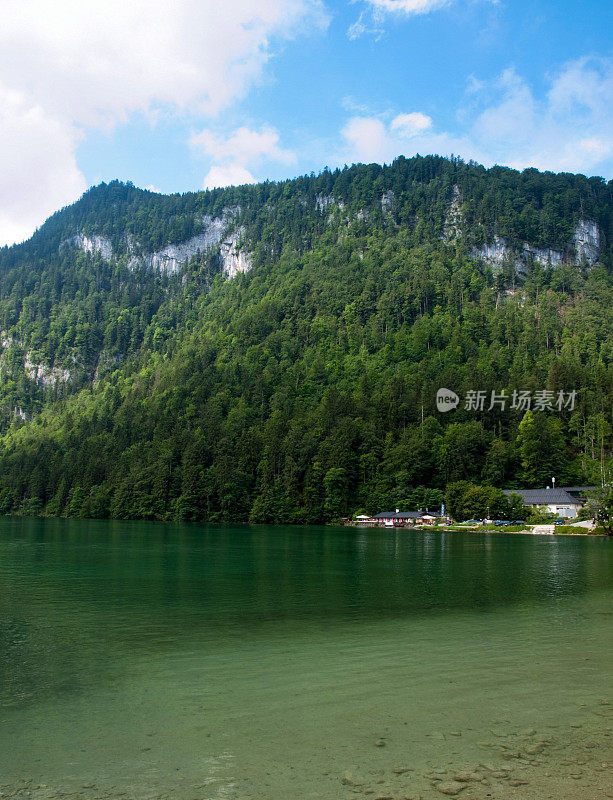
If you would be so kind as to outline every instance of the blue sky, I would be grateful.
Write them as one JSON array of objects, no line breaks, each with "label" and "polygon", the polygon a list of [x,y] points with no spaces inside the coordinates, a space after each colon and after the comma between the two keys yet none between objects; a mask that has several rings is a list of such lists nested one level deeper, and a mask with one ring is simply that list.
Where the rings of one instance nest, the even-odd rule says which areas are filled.
[{"label": "blue sky", "polygon": [[0,38],[0,186],[0,242],[22,240],[53,211],[77,198],[87,186],[117,178],[164,192],[195,190],[208,186],[287,177],[357,161],[389,161],[399,154],[453,153],[485,163],[569,171],[613,177],[613,102],[612,3],[596,0],[582,2],[462,0],[227,0],[222,4],[212,0],[90,0],[85,4],[70,0],[32,0],[25,4],[8,3]]}]

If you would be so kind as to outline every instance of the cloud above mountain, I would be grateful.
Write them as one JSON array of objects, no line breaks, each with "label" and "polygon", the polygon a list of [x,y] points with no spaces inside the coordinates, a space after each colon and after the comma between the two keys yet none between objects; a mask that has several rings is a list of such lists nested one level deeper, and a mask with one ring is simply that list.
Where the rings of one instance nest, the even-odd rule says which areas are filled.
[{"label": "cloud above mountain", "polygon": [[272,162],[290,165],[296,162],[296,154],[292,151],[281,147],[279,132],[270,126],[265,126],[259,131],[242,126],[226,136],[217,135],[208,128],[192,135],[190,143],[196,153],[213,159],[213,163],[204,179],[203,188],[252,183],[256,180],[250,169],[267,162]]},{"label": "cloud above mountain", "polygon": [[534,90],[512,67],[491,81],[469,80],[466,95],[457,110],[459,121],[458,130],[453,133],[437,127],[429,116],[417,111],[395,115],[357,115],[350,118],[341,131],[342,145],[338,161],[390,161],[399,154],[454,154],[489,165],[502,164],[521,169],[533,166],[544,170],[596,173],[613,155],[613,133],[610,114],[613,107],[613,64],[610,60],[584,57],[568,63],[556,74],[550,77],[548,89],[542,98],[538,98]]},{"label": "cloud above mountain", "polygon": [[613,99],[612,60],[583,54],[581,30],[593,32],[593,53],[606,52],[604,14],[583,12],[562,20],[552,0],[546,0],[542,15],[527,22],[519,9],[489,0],[363,0],[335,5],[328,0],[149,0],[32,0],[3,3],[0,30],[0,244],[24,239],[52,212],[78,198],[88,183],[118,178],[173,191],[284,178],[354,161],[389,161],[400,154],[455,154],[484,163],[612,175],[613,145],[610,116]]},{"label": "cloud above mountain", "polygon": [[[191,112],[211,117],[241,98],[261,79],[266,65],[274,52],[274,42],[327,26],[328,18],[319,0],[228,0],[224,4],[211,0],[103,0],[58,0],[51,5],[47,0],[32,0],[28,2],[3,4],[0,32],[0,91],[4,99],[0,132],[0,225],[0,236],[3,242],[21,238],[59,206],[75,200],[86,184],[76,164],[75,152],[79,138],[91,129],[110,128],[127,120],[135,111],[149,115],[152,122],[160,108],[172,108],[174,113]],[[15,156],[11,160],[3,155],[8,152]]]}]

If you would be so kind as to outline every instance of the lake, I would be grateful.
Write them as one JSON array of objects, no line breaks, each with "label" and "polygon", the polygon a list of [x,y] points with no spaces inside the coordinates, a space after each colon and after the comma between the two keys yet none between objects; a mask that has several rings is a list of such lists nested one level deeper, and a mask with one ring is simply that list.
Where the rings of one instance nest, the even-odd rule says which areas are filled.
[{"label": "lake", "polygon": [[613,797],[613,708],[610,704],[613,646],[613,542],[603,538],[257,526],[201,526],[103,521],[0,518],[0,792],[20,800],[56,798],[161,798],[194,800],[395,798],[529,799]]}]

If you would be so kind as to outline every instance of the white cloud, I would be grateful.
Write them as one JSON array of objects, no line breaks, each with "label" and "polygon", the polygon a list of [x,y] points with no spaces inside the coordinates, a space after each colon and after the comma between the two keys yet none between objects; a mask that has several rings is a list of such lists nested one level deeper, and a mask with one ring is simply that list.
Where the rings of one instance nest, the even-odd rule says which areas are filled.
[{"label": "white cloud", "polygon": [[613,157],[613,130],[611,124],[611,109],[613,105],[613,64],[610,60],[582,58],[565,65],[559,73],[551,78],[549,90],[543,98],[537,98],[531,87],[512,69],[507,70],[497,79],[489,84],[470,81],[469,92],[473,101],[481,96],[481,104],[468,113],[467,109],[458,109],[458,118],[463,121],[459,133],[436,130],[430,118],[420,112],[400,113],[388,124],[382,117],[353,116],[342,130],[343,147],[338,159],[340,163],[356,161],[390,161],[400,154],[454,154],[489,165],[501,164],[523,169],[531,166],[546,170],[581,172],[592,174],[602,171],[606,177],[611,177]]},{"label": "white cloud", "polygon": [[354,40],[366,34],[373,35],[377,41],[385,32],[383,25],[386,16],[391,15],[406,17],[416,15],[429,13],[452,3],[455,0],[363,0],[366,4],[366,10],[362,11],[356,21],[349,26],[347,33],[349,39]]},{"label": "white cloud", "polygon": [[350,161],[371,162],[389,160],[390,146],[394,149],[388,130],[381,120],[374,118],[361,116],[351,118],[343,129],[342,134],[347,144],[350,155]]},{"label": "white cloud", "polygon": [[407,137],[411,137],[428,129],[432,126],[432,118],[420,112],[413,112],[400,114],[393,119],[390,126],[392,131],[395,131]]},{"label": "white cloud", "polygon": [[[154,117],[161,106],[176,110],[214,114],[243,96],[260,77],[273,49],[272,41],[326,26],[328,20],[320,0],[235,0],[105,0],[30,0],[3,4],[0,31],[0,83],[21,98],[19,110],[10,105],[3,118],[13,131],[20,123],[37,147],[50,127],[64,134],[55,142],[49,139],[43,149],[24,151],[19,160],[21,180],[15,188],[20,196],[15,198],[16,204],[28,202],[27,188],[40,178],[44,185],[64,171],[62,203],[75,199],[75,186],[82,186],[82,178],[75,180],[75,144],[78,130],[90,127],[109,127],[124,121],[137,110]],[[13,224],[21,220],[6,202],[0,208],[0,241],[11,241]],[[57,196],[50,196],[46,204],[40,204],[38,223],[56,207]],[[41,125],[38,136],[31,134],[36,118]],[[50,157],[49,175],[45,175],[45,155]]]},{"label": "white cloud", "polygon": [[379,40],[385,31],[380,25],[379,14],[365,14],[365,12],[361,12],[357,20],[348,27],[347,34],[348,38],[352,40],[357,39],[365,34],[369,34],[374,36],[375,40]]},{"label": "white cloud", "polygon": [[204,179],[203,188],[211,188],[233,186],[255,183],[256,179],[250,171],[245,167],[235,162],[232,162],[225,165],[212,166],[209,170]]},{"label": "white cloud", "polygon": [[568,63],[552,84],[548,97],[551,109],[554,114],[562,114],[567,113],[573,109],[583,107],[592,115],[600,117],[604,115],[610,123],[611,101],[613,97],[613,68],[610,60],[584,57],[572,62]]},{"label": "white cloud", "polygon": [[371,6],[380,11],[407,15],[424,14],[449,4],[453,0],[366,0]]},{"label": "white cloud", "polygon": [[217,137],[209,130],[205,129],[191,138],[192,145],[215,159],[237,159],[248,163],[263,157],[286,164],[295,163],[296,155],[292,151],[283,149],[279,145],[279,135],[276,130],[268,126],[264,126],[259,132],[243,126],[239,128],[228,138]]},{"label": "white cloud", "polygon": [[157,104],[170,104],[181,109],[195,104],[213,113],[242,95],[259,75],[270,54],[270,36],[290,36],[301,24],[320,25],[326,23],[320,4],[311,0],[225,0],[172,0],[72,0],[28,0],[30,2],[5,4],[0,31],[0,72],[8,84],[32,96],[44,97],[48,109],[81,124],[116,123],[135,110],[147,111]]},{"label": "white cloud", "polygon": [[228,138],[217,136],[210,130],[205,129],[191,137],[190,143],[197,153],[209,157],[215,162],[205,177],[204,187],[235,185],[256,181],[249,168],[257,167],[264,162],[275,162],[289,165],[296,162],[296,155],[293,151],[281,148],[279,144],[279,133],[273,128],[267,125],[258,131],[243,126],[234,131]]},{"label": "white cloud", "polygon": [[497,103],[484,109],[478,116],[473,124],[473,135],[481,141],[494,142],[498,141],[504,142],[507,147],[520,144],[526,138],[526,131],[532,127],[537,111],[536,102],[529,87],[512,69],[507,69],[497,81],[497,93],[500,99]]},{"label": "white cloud", "polygon": [[613,158],[613,129],[611,125],[611,109],[613,105],[613,64],[610,60],[581,58],[565,65],[559,73],[550,79],[550,88],[543,100],[536,98],[530,86],[512,70],[507,70],[494,85],[494,90],[500,94],[500,98],[479,112],[473,124],[469,136],[491,154],[490,160],[520,168],[531,166],[557,171],[577,171],[591,173],[605,167],[605,162]]},{"label": "white cloud", "polygon": [[[368,162],[388,163],[399,155],[413,155],[417,153],[439,153],[445,155],[464,152],[469,145],[468,140],[452,136],[446,133],[417,133],[400,128],[395,130],[382,120],[374,117],[352,117],[341,131],[343,143],[337,162],[350,164],[357,161]],[[468,157],[480,160],[479,154],[472,153]]]},{"label": "white cloud", "polygon": [[78,197],[86,188],[85,180],[77,166],[75,157],[76,135],[73,127],[49,116],[41,106],[27,102],[23,95],[0,86],[0,244],[22,241],[51,213]]},{"label": "white cloud", "polygon": [[[363,0],[366,7],[360,14],[357,20],[348,27],[347,32],[348,39],[354,40],[366,34],[373,35],[378,41],[385,32],[384,24],[387,19],[392,18],[400,19],[420,15],[424,15],[454,4],[456,0]],[[487,0],[495,5],[500,0]]]}]

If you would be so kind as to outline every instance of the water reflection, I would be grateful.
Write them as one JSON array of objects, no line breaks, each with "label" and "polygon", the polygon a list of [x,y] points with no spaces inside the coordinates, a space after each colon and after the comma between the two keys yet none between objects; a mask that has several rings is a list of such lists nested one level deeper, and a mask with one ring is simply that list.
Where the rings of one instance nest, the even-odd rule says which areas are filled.
[{"label": "water reflection", "polygon": [[157,626],[165,619],[174,626],[185,615],[215,624],[247,624],[284,619],[359,617],[418,613],[536,601],[610,585],[612,563],[610,542],[601,540],[485,534],[272,527],[197,527],[173,525],[86,521],[4,519],[0,525],[0,598],[4,615],[16,596],[59,593],[55,601],[94,603],[90,611],[148,617],[155,608]]},{"label": "water reflection", "polygon": [[208,527],[114,522],[2,519],[0,528],[0,773],[19,775],[17,763],[46,784],[49,771],[62,781],[68,775],[104,775],[112,763],[118,785],[137,778],[143,785],[143,798],[160,794],[149,785],[156,773],[167,781],[168,796],[190,800],[201,795],[171,787],[179,766],[201,783],[211,778],[209,764],[231,752],[242,758],[243,777],[256,775],[266,788],[272,771],[278,784],[261,797],[307,796],[283,777],[283,762],[270,768],[271,755],[293,747],[290,763],[303,771],[303,790],[346,770],[348,757],[364,764],[374,757],[373,739],[392,733],[384,753],[389,771],[405,758],[408,734],[424,763],[446,744],[439,731],[462,729],[463,758],[476,758],[482,727],[513,717],[516,730],[532,726],[535,713],[560,725],[572,698],[574,713],[600,696],[611,652],[600,625],[613,575],[612,543],[606,540],[479,534],[280,527]]}]

